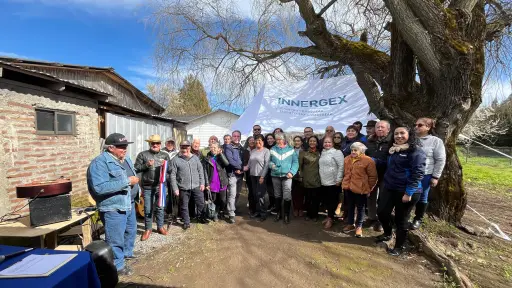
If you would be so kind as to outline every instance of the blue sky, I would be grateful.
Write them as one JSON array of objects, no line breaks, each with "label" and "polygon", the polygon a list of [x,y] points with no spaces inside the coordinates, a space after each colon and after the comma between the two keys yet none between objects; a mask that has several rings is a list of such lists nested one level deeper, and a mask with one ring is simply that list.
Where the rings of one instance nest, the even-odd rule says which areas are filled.
[{"label": "blue sky", "polygon": [[[155,74],[151,62],[155,37],[150,28],[146,26],[143,20],[146,12],[141,5],[145,0],[0,0],[0,26],[3,30],[0,34],[0,55],[82,65],[106,67],[112,67],[125,78],[139,88],[145,90],[146,83],[156,81]],[[503,83],[490,83],[488,93],[508,95],[511,91],[508,79],[503,79]],[[250,14],[251,1],[245,0],[237,0],[242,13]],[[505,83],[499,87],[490,86]]]}]

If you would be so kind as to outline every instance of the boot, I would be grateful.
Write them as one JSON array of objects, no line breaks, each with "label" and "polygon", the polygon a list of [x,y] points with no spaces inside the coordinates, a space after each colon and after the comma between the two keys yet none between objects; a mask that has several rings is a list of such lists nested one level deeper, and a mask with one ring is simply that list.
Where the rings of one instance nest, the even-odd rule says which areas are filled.
[{"label": "boot", "polygon": [[151,230],[145,230],[142,236],[141,237],[141,241],[145,241],[149,239],[151,232]]},{"label": "boot", "polygon": [[284,222],[285,224],[289,224],[290,222],[290,215],[291,201],[289,200],[285,201],[284,202]]},{"label": "boot", "polygon": [[276,222],[280,221],[281,217],[281,198],[275,198],[275,209],[276,215],[274,221],[275,222]]},{"label": "boot", "polygon": [[268,211],[271,213],[275,212],[275,200],[274,196],[270,196],[269,194],[269,202]]},{"label": "boot", "polygon": [[159,228],[157,230],[159,234],[166,236],[167,234],[167,230],[163,227]]},{"label": "boot", "polygon": [[428,203],[422,203],[418,202],[416,205],[415,216],[413,223],[409,226],[411,230],[415,230],[419,229],[422,223],[422,220],[427,209]]}]

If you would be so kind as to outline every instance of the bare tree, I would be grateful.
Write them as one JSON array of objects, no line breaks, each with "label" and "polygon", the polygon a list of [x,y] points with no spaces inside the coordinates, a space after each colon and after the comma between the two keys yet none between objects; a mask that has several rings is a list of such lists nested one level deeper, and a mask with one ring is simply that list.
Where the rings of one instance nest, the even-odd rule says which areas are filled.
[{"label": "bare tree", "polygon": [[[401,125],[411,125],[416,118],[426,116],[437,120],[439,132],[447,147],[447,166],[439,187],[432,192],[435,199],[432,206],[440,217],[456,223],[462,218],[467,203],[460,164],[455,149],[455,142],[458,135],[482,101],[482,84],[486,70],[485,61],[491,50],[503,57],[503,45],[510,41],[510,26],[512,22],[511,5],[508,0],[381,0],[254,0],[251,19],[242,16],[235,2],[230,0],[151,1],[155,12],[152,18],[159,36],[156,59],[162,73],[176,78],[181,71],[197,73],[211,79],[213,91],[222,91],[230,101],[246,101],[252,90],[264,81],[298,79],[314,74],[353,73],[365,94],[372,112],[382,119],[390,119]],[[500,46],[486,51],[486,43],[488,48],[496,43]]]},{"label": "bare tree", "polygon": [[472,138],[473,139],[485,140],[493,145],[496,141],[498,136],[505,134],[508,131],[507,126],[503,125],[503,119],[500,119],[496,112],[494,108],[490,107],[479,107],[475,112],[462,130],[461,134],[471,139],[462,138],[461,140],[464,142],[470,143]]}]

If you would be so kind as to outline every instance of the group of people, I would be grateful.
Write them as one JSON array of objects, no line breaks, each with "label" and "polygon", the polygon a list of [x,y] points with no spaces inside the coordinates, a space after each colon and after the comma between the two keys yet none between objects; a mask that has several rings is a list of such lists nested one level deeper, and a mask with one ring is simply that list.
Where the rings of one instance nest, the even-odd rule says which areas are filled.
[{"label": "group of people", "polygon": [[[134,201],[141,190],[144,198],[145,230],[140,240],[148,240],[152,230],[153,214],[156,219],[158,233],[167,235],[164,225],[164,209],[172,214],[176,203],[185,229],[190,228],[191,216],[202,222],[224,219],[229,223],[235,223],[239,196],[245,181],[248,189],[248,205],[250,218],[264,222],[272,213],[276,222],[290,223],[292,208],[294,217],[304,217],[306,221],[319,221],[319,211],[327,211],[327,216],[322,222],[324,229],[330,229],[336,221],[345,222],[344,232],[349,233],[353,231],[356,237],[361,237],[364,224],[384,233],[376,238],[376,242],[389,241],[392,237],[392,223],[396,224],[396,242],[394,248],[387,251],[392,255],[400,255],[403,251],[408,229],[419,229],[427,208],[429,188],[436,186],[443,170],[446,156],[442,140],[435,136],[435,122],[429,118],[419,118],[414,128],[397,127],[391,133],[391,123],[385,120],[367,121],[365,136],[362,132],[363,124],[359,121],[347,127],[345,136],[330,126],[326,127],[324,136],[320,139],[309,126],[304,129],[304,134],[288,139],[281,128],[263,136],[261,126],[253,125],[253,135],[247,138],[245,145],[240,144],[241,132],[236,131],[224,136],[222,145],[216,136],[210,136],[208,148],[200,149],[200,140],[182,141],[176,150],[174,138],[167,138],[163,149],[159,134],[148,138],[149,150],[139,153],[134,165],[126,155],[128,140],[123,135],[115,133],[106,138],[104,152],[93,160],[88,170],[89,191],[96,201],[105,229],[107,242],[113,247],[116,266],[122,273],[128,273],[124,264],[125,258],[132,258],[136,227]],[[413,221],[408,222],[413,208],[416,212]]]}]

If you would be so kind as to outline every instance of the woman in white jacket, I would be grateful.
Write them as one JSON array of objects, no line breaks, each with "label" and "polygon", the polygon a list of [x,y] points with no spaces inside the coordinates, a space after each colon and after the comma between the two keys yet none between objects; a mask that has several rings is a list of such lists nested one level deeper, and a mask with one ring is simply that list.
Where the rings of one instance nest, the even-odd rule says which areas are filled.
[{"label": "woman in white jacket", "polygon": [[323,149],[319,161],[319,171],[322,187],[322,201],[327,208],[328,212],[328,217],[323,222],[325,230],[331,228],[333,224],[335,212],[338,202],[338,197],[340,190],[340,186],[343,178],[344,160],[343,153],[339,150],[333,148],[333,139],[329,137],[325,137],[323,143]]},{"label": "woman in white jacket", "polygon": [[426,153],[426,169],[422,183],[422,187],[423,191],[419,200],[416,205],[415,212],[415,217],[409,228],[413,230],[420,228],[425,213],[427,209],[429,192],[431,187],[436,187],[438,183],[438,179],[440,178],[446,162],[446,156],[444,143],[441,139],[433,135],[435,127],[435,123],[433,119],[429,118],[420,118],[416,121],[415,128],[415,133],[421,144],[420,148]]}]

